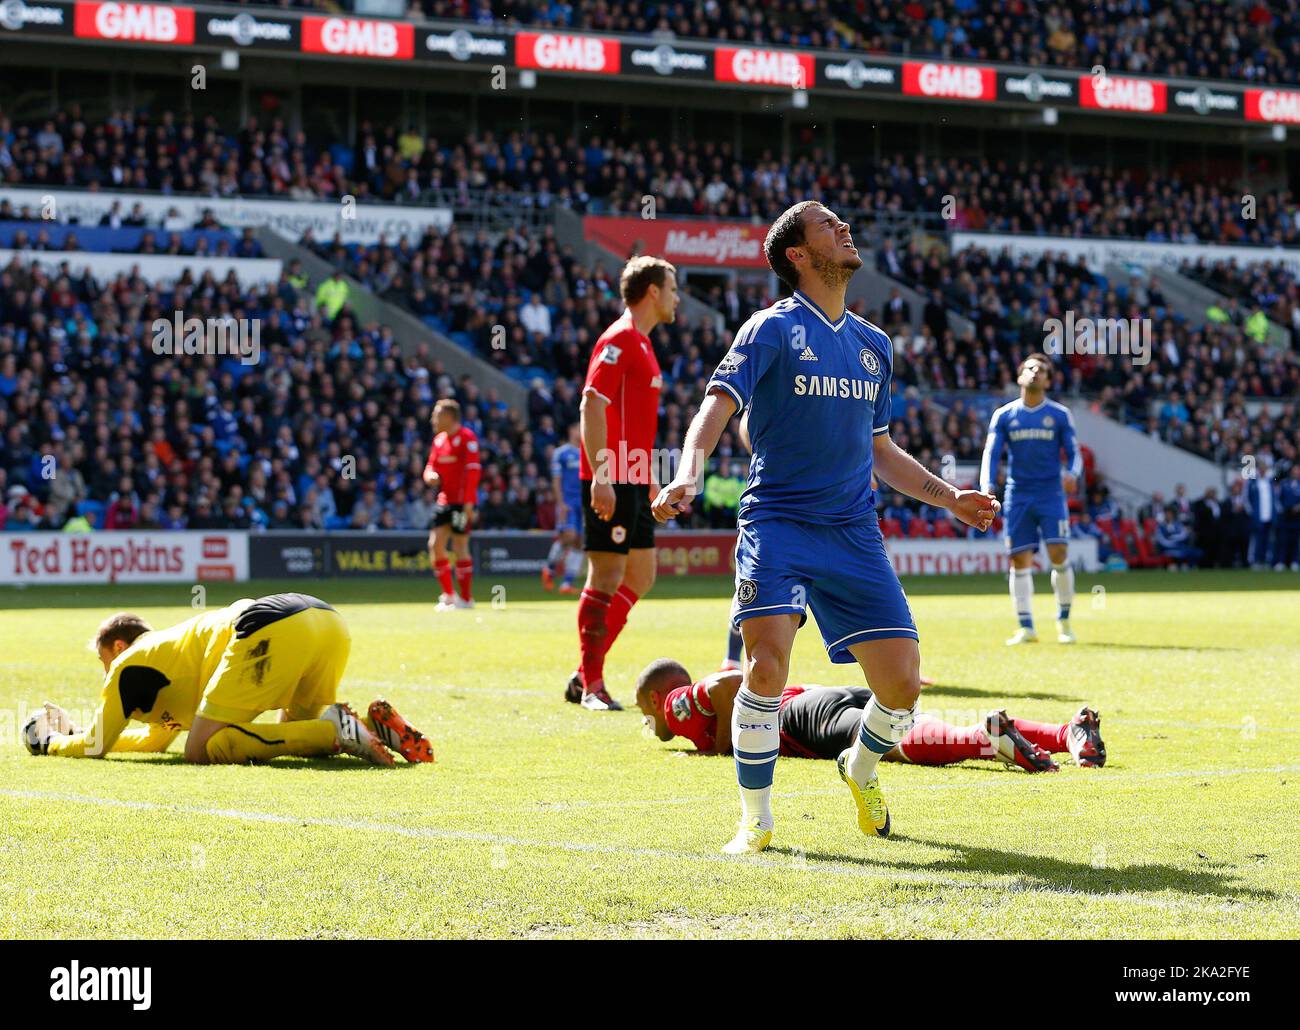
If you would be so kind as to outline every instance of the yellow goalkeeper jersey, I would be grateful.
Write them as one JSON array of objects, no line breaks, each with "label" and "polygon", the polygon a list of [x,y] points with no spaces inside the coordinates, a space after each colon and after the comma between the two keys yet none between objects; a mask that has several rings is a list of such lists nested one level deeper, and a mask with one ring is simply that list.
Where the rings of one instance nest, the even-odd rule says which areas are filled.
[{"label": "yellow goalkeeper jersey", "polygon": [[[53,736],[47,754],[68,757],[101,757],[111,751],[162,751],[180,731],[189,729],[206,687],[235,633],[235,623],[240,613],[256,602],[245,598],[225,607],[195,616],[175,626],[142,634],[113,661],[105,678],[100,707],[91,726],[77,734]],[[133,719],[149,724],[144,730],[127,731],[127,725]]]}]

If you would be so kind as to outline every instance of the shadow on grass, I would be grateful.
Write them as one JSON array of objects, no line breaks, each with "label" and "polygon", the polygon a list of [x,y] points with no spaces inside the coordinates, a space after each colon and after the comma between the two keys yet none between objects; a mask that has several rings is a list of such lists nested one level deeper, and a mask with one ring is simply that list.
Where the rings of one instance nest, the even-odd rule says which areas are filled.
[{"label": "shadow on grass", "polygon": [[[269,761],[244,763],[250,767],[279,769],[286,771],[320,771],[339,772],[372,771],[377,769],[415,767],[429,763],[408,763],[399,757],[394,767],[380,767],[347,755],[338,755],[330,757],[281,756]],[[227,765],[197,765],[186,761],[182,752],[168,752],[160,755],[117,755],[105,760],[168,766],[189,767],[197,769],[230,767]]]},{"label": "shadow on grass", "polygon": [[931,840],[895,834],[890,840],[920,844],[954,853],[939,859],[881,861],[852,855],[807,851],[802,854],[809,860],[857,865],[886,873],[891,870],[924,872],[975,873],[1016,877],[1032,888],[1100,896],[1173,890],[1192,896],[1270,902],[1278,900],[1274,891],[1243,886],[1234,882],[1235,868],[1229,863],[1201,860],[1203,868],[1192,870],[1160,863],[1112,867],[971,845],[956,841]]},{"label": "shadow on grass", "polygon": [[987,689],[975,687],[937,684],[922,687],[923,699],[937,695],[941,696],[1006,699],[1021,699],[1055,701],[1070,703],[1078,703],[1077,696],[1050,692],[1017,690],[1009,686]]}]

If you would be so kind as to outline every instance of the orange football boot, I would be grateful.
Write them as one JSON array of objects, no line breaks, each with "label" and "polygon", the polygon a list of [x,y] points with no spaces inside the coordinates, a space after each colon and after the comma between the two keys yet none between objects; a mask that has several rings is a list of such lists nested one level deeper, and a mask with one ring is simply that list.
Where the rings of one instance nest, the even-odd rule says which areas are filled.
[{"label": "orange football boot", "polygon": [[383,699],[377,699],[370,704],[368,709],[369,721],[376,735],[390,749],[399,753],[407,762],[434,762],[433,749],[428,739],[405,720],[390,703]]}]

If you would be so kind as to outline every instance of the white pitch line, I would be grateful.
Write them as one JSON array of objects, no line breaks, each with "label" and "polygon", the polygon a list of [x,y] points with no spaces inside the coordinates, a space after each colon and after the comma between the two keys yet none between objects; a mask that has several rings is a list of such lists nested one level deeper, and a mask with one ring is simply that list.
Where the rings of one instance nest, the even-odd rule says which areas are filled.
[{"label": "white pitch line", "polygon": [[[894,869],[886,864],[874,869],[846,861],[830,861],[809,857],[798,845],[787,859],[771,853],[734,858],[712,852],[694,853],[662,848],[642,848],[577,841],[539,841],[486,832],[410,826],[362,820],[291,815],[233,809],[172,805],[57,792],[0,789],[0,795],[18,800],[53,801],[176,815],[200,816],[279,825],[313,826],[363,832],[376,832],[427,840],[451,841],[528,849],[668,860],[682,867],[703,862],[733,867],[738,864],[788,872],[828,873],[860,879],[905,882],[975,891],[1005,888],[1063,894],[1061,888],[1035,879],[1032,875],[998,874],[989,882],[974,882],[922,871]],[[1080,890],[1077,895],[1095,900],[1112,899],[1133,905],[1208,913],[1240,911],[1238,903],[1203,904],[1193,900],[1150,898],[1127,891],[1100,895]]]},{"label": "white pitch line", "polygon": [[[1206,770],[1181,770],[1146,773],[1106,773],[1099,770],[1083,770],[1064,776],[1048,774],[1034,774],[1035,781],[1060,786],[1092,785],[1099,782],[1108,785],[1151,780],[1218,777],[1286,772],[1300,772],[1300,765],[1280,765],[1266,767]],[[724,801],[730,804],[734,798],[728,793],[708,796],[601,801],[545,802],[544,807],[532,806],[495,809],[499,812],[560,812],[570,810],[610,809],[705,804]],[[890,785],[888,792],[891,797],[897,794],[975,790],[986,792],[991,788],[1006,787],[1020,790],[1023,782],[1018,770],[1005,769],[1007,779],[989,782],[971,781],[960,783],[934,784]],[[843,789],[836,787],[803,791],[773,792],[773,799],[794,799],[843,795]],[[440,813],[447,815],[476,814],[479,809],[451,809]]]}]

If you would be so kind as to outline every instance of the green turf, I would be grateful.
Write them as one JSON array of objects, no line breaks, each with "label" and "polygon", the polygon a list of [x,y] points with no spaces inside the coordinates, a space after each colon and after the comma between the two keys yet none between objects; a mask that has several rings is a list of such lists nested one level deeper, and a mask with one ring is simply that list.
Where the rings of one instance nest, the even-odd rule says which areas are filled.
[{"label": "green turf", "polygon": [[[560,691],[574,663],[574,601],[545,597],[532,584],[506,580],[499,608],[488,602],[494,584],[480,581],[476,611],[435,614],[427,580],[209,585],[208,606],[286,586],[313,590],[336,603],[351,625],[354,645],[344,696],[362,705],[382,692],[435,741],[438,765],[377,770],[351,760],[284,760],[254,768],[187,767],[173,754],[92,762],[28,757],[17,739],[22,710],[48,697],[84,709],[98,697],[97,666],[83,645],[103,613],[131,606],[160,624],[191,614],[189,586],[0,590],[0,936],[295,937],[417,936],[1300,937],[1300,872],[1295,813],[1300,807],[1300,581],[1294,574],[1132,574],[1080,581],[1074,649],[1049,642],[1011,652],[1001,642],[1014,627],[1001,578],[915,580],[907,584],[922,636],[923,670],[940,683],[922,695],[925,708],[967,721],[993,705],[1030,718],[1063,720],[1084,700],[1100,706],[1111,764],[1033,777],[975,761],[953,768],[881,767],[897,836],[887,842],[861,837],[831,763],[781,759],[776,775],[777,840],[764,857],[735,860],[717,854],[738,814],[732,763],[646,738],[637,713],[592,714],[561,702]],[[638,606],[607,667],[614,694],[629,703],[634,674],[649,659],[671,653],[700,676],[716,667],[724,645],[728,585],[717,580],[668,579]],[[830,665],[811,625],[795,645],[793,681],[855,682],[856,668]],[[1039,630],[1051,630],[1050,587],[1037,577]]]}]

